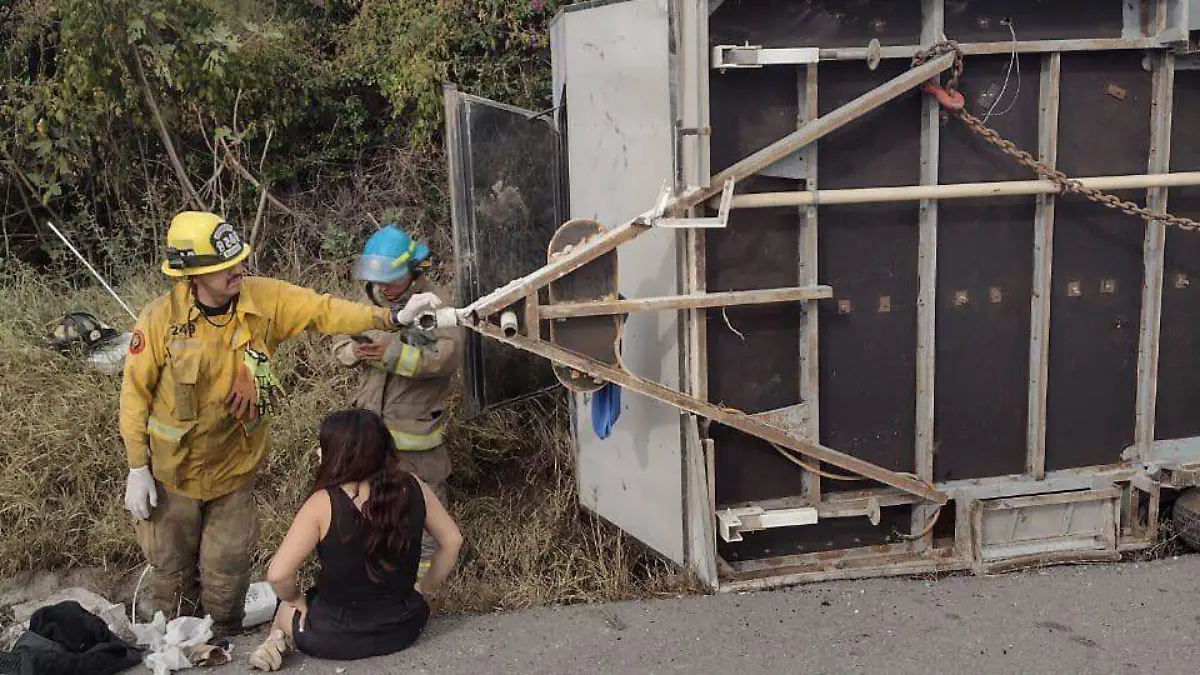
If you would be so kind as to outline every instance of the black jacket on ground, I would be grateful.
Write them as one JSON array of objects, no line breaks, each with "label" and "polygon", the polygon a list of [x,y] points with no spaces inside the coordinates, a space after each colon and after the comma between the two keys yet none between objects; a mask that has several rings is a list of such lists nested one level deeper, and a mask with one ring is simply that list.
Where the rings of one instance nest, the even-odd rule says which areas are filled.
[{"label": "black jacket on ground", "polygon": [[11,654],[0,654],[0,675],[113,675],[141,663],[142,655],[140,651],[117,638],[102,620],[84,609],[77,602],[69,601],[38,609],[31,618],[29,629],[18,640]]}]

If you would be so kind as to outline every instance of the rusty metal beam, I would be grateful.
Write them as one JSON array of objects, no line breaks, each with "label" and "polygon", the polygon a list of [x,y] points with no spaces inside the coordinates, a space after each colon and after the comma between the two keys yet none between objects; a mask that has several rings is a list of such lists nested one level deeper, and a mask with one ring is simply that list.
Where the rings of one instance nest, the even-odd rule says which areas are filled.
[{"label": "rusty metal beam", "polygon": [[[664,213],[680,212],[698,205],[723,190],[725,182],[730,179],[739,180],[755,174],[782,158],[842,127],[948,69],[953,64],[954,54],[945,54],[922,65],[911,69],[874,89],[789,134],[712,177],[709,186],[696,189],[666,201]],[[640,235],[651,227],[654,213],[654,209],[588,242],[528,275],[512,281],[464,308],[464,313],[482,319],[494,313]]]},{"label": "rusty metal beam", "polygon": [[[1166,228],[1162,222],[1154,221],[1147,224],[1144,242],[1144,277],[1137,371],[1137,385],[1135,423],[1135,442],[1139,455],[1149,449],[1154,440],[1162,298],[1164,279]],[[1170,144],[1173,108],[1175,55],[1167,51],[1155,60],[1153,69],[1151,134],[1147,171],[1151,174],[1168,173],[1170,164]],[[1147,207],[1164,211],[1167,207],[1167,188],[1153,187],[1147,192]],[[1160,4],[1160,12],[1165,13],[1165,9]]]},{"label": "rusty metal beam", "polygon": [[[800,399],[807,407],[809,412],[806,433],[807,438],[819,438],[819,313],[816,306],[810,304],[799,307],[802,312],[802,324],[799,349],[800,355]],[[813,205],[798,208],[800,227],[797,277],[799,284],[818,284],[818,209]],[[818,71],[816,63],[798,68],[798,110],[797,129],[801,128],[819,117],[818,96]],[[818,144],[811,144],[800,152],[805,169],[805,187],[810,190],[818,189]],[[821,502],[821,476],[804,470],[803,481],[803,493],[814,505]]]},{"label": "rusty metal beam", "polygon": [[533,340],[519,335],[505,336],[499,327],[485,321],[466,324],[469,328],[498,341],[548,359],[555,363],[613,383],[688,412],[698,415],[806,456],[812,457],[840,468],[940,504],[948,500],[945,494],[913,476],[895,472],[819,444],[803,440],[757,420],[744,413],[714,405],[653,382],[638,378],[625,371],[561,348],[541,340]]},{"label": "rusty metal beam", "polygon": [[682,199],[690,206],[705,200],[721,191],[726,180],[731,178],[739,180],[756,173],[835,130],[853,121],[908,91],[917,87],[951,67],[954,59],[954,54],[945,54],[922,65],[911,69],[827,114],[799,127],[796,131],[745,158],[712,177],[710,186],[685,195]]},{"label": "rusty metal beam", "polygon": [[769,304],[832,298],[833,288],[824,284],[791,288],[765,289],[708,293],[702,292],[686,295],[585,302],[569,302],[550,304],[541,308],[540,317],[546,319],[623,314],[641,312]]},{"label": "rusty metal beam", "polygon": [[[1056,201],[1054,194],[1043,194],[1036,199],[1034,226],[1033,277],[1032,281],[1028,403],[1027,410],[1026,473],[1039,479],[1045,476],[1045,444],[1047,412],[1048,372],[1055,205]],[[1050,168],[1056,165],[1061,73],[1061,54],[1049,54],[1042,58],[1040,81],[1038,134],[1039,138],[1038,160]]]}]

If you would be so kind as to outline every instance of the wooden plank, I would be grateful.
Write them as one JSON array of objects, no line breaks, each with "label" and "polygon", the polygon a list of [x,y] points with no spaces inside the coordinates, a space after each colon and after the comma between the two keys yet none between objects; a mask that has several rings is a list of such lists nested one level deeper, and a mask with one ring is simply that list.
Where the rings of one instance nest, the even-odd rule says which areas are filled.
[{"label": "wooden plank", "polygon": [[[918,67],[907,70],[895,78],[749,156],[713,177],[709,186],[697,189],[668,201],[667,212],[685,211],[720,192],[728,179],[740,180],[754,174],[786,156],[855,120],[948,69],[953,63],[953,55],[946,54]],[[504,286],[477,300],[464,309],[465,314],[485,318],[525,296],[640,235],[649,228],[648,212],[571,251],[529,275],[511,281]]]},{"label": "wooden plank", "polygon": [[548,319],[622,314],[640,312],[723,307],[745,305],[758,305],[824,299],[833,297],[833,290],[830,286],[816,285],[803,287],[705,293],[701,292],[685,295],[588,302],[568,302],[549,304],[541,309],[541,318]]},{"label": "wooden plank", "polygon": [[[1033,276],[1031,307],[1028,419],[1026,441],[1026,472],[1039,479],[1045,475],[1045,447],[1050,317],[1052,290],[1053,241],[1055,202],[1054,195],[1040,195],[1036,203],[1035,220]],[[1040,81],[1039,106],[1040,110],[1038,152],[1039,160],[1052,168],[1056,165],[1061,57],[1058,53],[1043,57]]]},{"label": "wooden plank", "polygon": [[[808,407],[807,437],[819,440],[819,313],[814,305],[806,305],[801,308],[803,315],[800,340],[801,371],[800,376],[800,398]],[[800,224],[800,246],[798,264],[798,283],[808,285],[818,284],[818,210],[814,205],[799,208]],[[798,69],[798,128],[819,117],[818,98],[818,69],[815,63]],[[819,147],[815,142],[805,148],[802,155],[806,170],[805,189],[818,190],[818,175],[817,166]],[[803,493],[812,504],[821,503],[821,476],[806,471],[803,480]]]},{"label": "wooden plank", "polygon": [[804,455],[814,457],[843,469],[937,503],[945,503],[945,495],[928,484],[908,475],[894,472],[819,444],[802,440],[760,422],[745,414],[701,401],[656,383],[640,379],[626,372],[560,348],[541,340],[535,340],[519,335],[506,337],[498,326],[485,322],[467,323],[469,328],[498,341],[541,356],[559,364],[617,384],[685,411],[693,413]]},{"label": "wooden plank", "polygon": [[[1147,224],[1144,247],[1144,277],[1138,358],[1136,411],[1134,444],[1139,453],[1149,449],[1155,438],[1155,430],[1159,351],[1164,280],[1164,260],[1166,236],[1166,227],[1163,223],[1155,221]],[[1168,172],[1170,167],[1170,144],[1172,123],[1175,59],[1174,53],[1164,52],[1154,61],[1151,110],[1151,135],[1147,171],[1152,174]],[[1147,206],[1152,209],[1165,211],[1167,207],[1167,188],[1155,187],[1147,191]]]}]

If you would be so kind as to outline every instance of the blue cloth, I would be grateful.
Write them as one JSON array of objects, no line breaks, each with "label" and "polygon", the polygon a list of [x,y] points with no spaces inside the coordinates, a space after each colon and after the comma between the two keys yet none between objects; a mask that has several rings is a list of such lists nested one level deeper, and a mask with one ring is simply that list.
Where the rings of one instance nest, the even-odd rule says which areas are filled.
[{"label": "blue cloth", "polygon": [[602,439],[608,438],[620,415],[621,409],[621,387],[609,381],[598,391],[593,394],[591,402],[591,417],[593,428],[598,437]]},{"label": "blue cloth", "polygon": [[[621,414],[621,388],[613,382],[607,382],[602,388],[593,394],[591,402],[591,416],[593,428],[598,437],[602,439],[607,439]],[[618,297],[623,300],[624,296],[619,294]],[[619,346],[623,348],[623,343]],[[626,319],[623,315],[622,320]]]}]

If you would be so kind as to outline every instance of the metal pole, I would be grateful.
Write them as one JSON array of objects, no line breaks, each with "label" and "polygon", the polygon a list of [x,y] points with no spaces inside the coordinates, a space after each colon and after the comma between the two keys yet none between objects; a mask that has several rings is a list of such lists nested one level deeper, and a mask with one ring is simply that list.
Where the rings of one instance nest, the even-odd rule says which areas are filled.
[{"label": "metal pole", "polygon": [[47,221],[46,224],[84,265],[130,316],[136,322],[138,317],[134,312],[106,281],[92,266],[53,223]]},{"label": "metal pole", "polygon": [[[1061,192],[1058,186],[1049,180],[1028,180],[932,185],[922,185],[891,187],[741,194],[733,196],[732,209],[817,205],[897,202],[942,199],[981,198],[1000,196],[1056,194]],[[1082,177],[1077,180],[1086,187],[1108,190],[1200,185],[1200,172],[1177,172],[1161,174]]]}]

